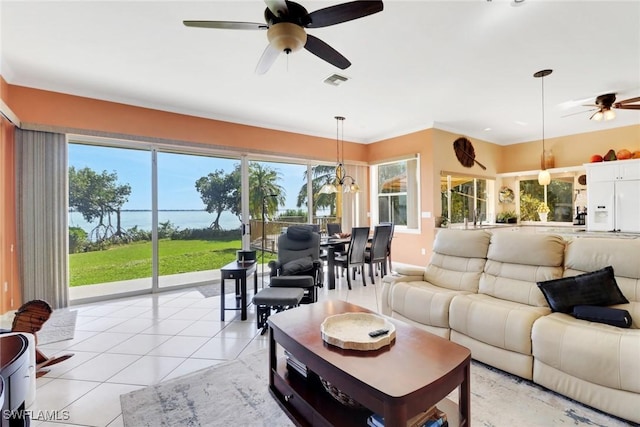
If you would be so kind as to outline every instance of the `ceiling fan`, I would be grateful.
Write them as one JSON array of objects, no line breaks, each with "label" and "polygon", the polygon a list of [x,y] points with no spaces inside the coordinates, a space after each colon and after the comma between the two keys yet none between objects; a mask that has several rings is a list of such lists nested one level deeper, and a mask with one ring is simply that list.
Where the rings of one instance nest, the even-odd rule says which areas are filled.
[{"label": "ceiling fan", "polygon": [[205,28],[247,30],[266,30],[269,43],[263,53],[255,70],[257,74],[263,74],[268,71],[281,52],[290,53],[303,48],[322,59],[341,69],[346,69],[351,65],[350,61],[326,43],[315,36],[306,33],[305,28],[319,28],[333,25],[364,17],[382,11],[383,7],[382,1],[354,1],[323,8],[310,13],[300,4],[287,0],[265,0],[267,7],[264,13],[266,24],[262,23],[223,21],[199,21],[187,20],[183,21],[185,26]]},{"label": "ceiling fan", "polygon": [[596,111],[590,118],[590,120],[600,121],[605,120],[610,120],[616,117],[613,109],[619,109],[640,110],[640,101],[640,97],[632,98],[616,102],[616,93],[609,93],[598,96],[595,101],[595,104],[587,104],[582,106],[593,107],[598,107],[590,111]]}]

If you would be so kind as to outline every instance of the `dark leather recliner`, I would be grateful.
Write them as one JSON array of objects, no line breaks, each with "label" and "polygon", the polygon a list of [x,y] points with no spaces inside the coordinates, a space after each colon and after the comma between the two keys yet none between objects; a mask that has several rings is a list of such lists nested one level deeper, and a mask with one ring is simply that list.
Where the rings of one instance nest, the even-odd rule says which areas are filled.
[{"label": "dark leather recliner", "polygon": [[278,236],[278,260],[271,260],[269,264],[272,287],[304,287],[305,293],[301,303],[311,303],[317,301],[317,287],[322,286],[322,262],[320,258],[320,235],[312,230],[312,225],[294,225],[288,227],[286,232]]}]

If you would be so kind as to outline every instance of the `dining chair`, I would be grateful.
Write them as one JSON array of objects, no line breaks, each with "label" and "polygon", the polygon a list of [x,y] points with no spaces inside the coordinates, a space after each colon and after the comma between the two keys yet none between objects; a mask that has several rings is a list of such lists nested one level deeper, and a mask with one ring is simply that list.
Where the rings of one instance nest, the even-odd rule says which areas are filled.
[{"label": "dining chair", "polygon": [[381,270],[381,276],[386,275],[387,271],[386,263],[387,257],[387,253],[392,227],[391,225],[379,225],[374,227],[374,233],[371,245],[369,249],[365,251],[365,263],[369,264],[369,275],[371,279],[371,283],[375,285],[374,276],[374,270],[375,266],[379,265]]},{"label": "dining chair", "polygon": [[330,236],[337,234],[342,233],[341,224],[339,223],[328,223],[326,224],[327,234]]},{"label": "dining chair", "polygon": [[394,237],[394,230],[395,226],[393,222],[381,222],[380,225],[390,225],[391,227],[391,233],[388,240],[387,254],[388,272],[391,272],[392,270],[391,250],[393,235]]},{"label": "dining chair", "polygon": [[[369,227],[353,227],[351,233],[349,247],[346,253],[335,256],[335,265],[347,269],[347,281],[349,290],[352,290],[351,281],[351,275],[355,280],[355,269],[360,266],[362,270],[361,274],[363,286],[366,286],[366,281],[364,275],[365,251],[369,233]],[[352,267],[354,269],[350,275]],[[335,272],[331,272],[330,273],[335,274]]]},{"label": "dining chair", "polygon": [[[342,232],[341,223],[327,223],[326,228],[327,234],[329,237],[341,234]],[[335,245],[334,249],[334,253],[338,255],[346,255],[346,245],[341,244],[339,245]],[[326,253],[325,256],[326,258]]]}]

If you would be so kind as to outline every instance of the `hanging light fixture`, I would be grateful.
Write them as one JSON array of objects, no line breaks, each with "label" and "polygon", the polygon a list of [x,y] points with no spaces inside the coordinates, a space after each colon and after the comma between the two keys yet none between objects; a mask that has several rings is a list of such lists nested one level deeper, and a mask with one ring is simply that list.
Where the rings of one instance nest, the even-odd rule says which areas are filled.
[{"label": "hanging light fixture", "polygon": [[[344,193],[355,193],[359,192],[360,188],[353,177],[346,175],[346,171],[344,165],[344,139],[343,134],[345,117],[339,116],[335,116],[336,122],[336,154],[337,156],[335,172],[335,178],[333,182],[326,184],[320,189],[319,193],[324,194],[328,194],[337,193],[342,188]],[[341,159],[340,152],[342,149],[342,157]],[[340,133],[342,130],[342,136]]]},{"label": "hanging light fixture", "polygon": [[[536,78],[541,78],[542,84],[542,146],[541,165],[541,169],[538,175],[538,180],[539,184],[545,186],[550,184],[551,180],[550,173],[546,169],[550,160],[552,163],[551,155],[545,151],[545,138],[544,133],[545,129],[544,86],[544,77],[550,75],[554,71],[550,69],[547,69],[536,72],[533,76]],[[546,158],[549,157],[549,160]]]}]

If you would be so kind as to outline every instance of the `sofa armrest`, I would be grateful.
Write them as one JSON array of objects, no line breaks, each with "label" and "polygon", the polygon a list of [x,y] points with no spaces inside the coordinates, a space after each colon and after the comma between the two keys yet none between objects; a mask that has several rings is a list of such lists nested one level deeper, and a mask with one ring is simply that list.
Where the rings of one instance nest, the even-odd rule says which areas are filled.
[{"label": "sofa armrest", "polygon": [[411,266],[397,266],[395,270],[399,275],[404,276],[420,276],[420,279],[415,279],[418,280],[424,280],[425,268],[421,267]]},{"label": "sofa armrest", "polygon": [[391,299],[391,290],[395,284],[403,282],[424,281],[424,274],[416,275],[400,275],[395,273],[391,275],[384,276],[382,280],[382,286],[381,306],[380,308],[383,315],[392,316]]}]

